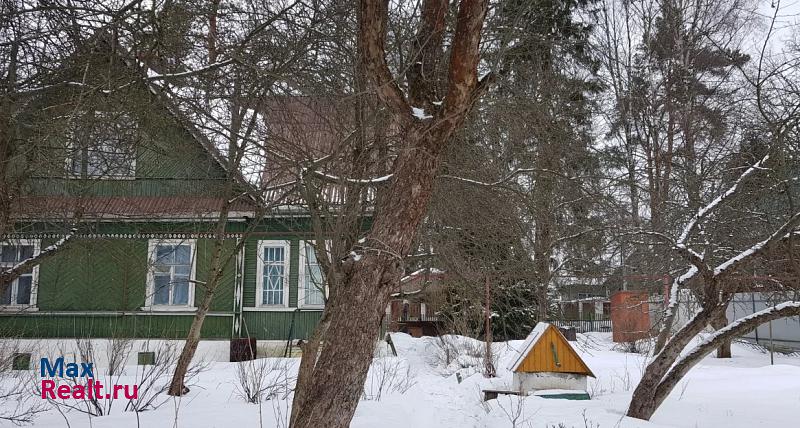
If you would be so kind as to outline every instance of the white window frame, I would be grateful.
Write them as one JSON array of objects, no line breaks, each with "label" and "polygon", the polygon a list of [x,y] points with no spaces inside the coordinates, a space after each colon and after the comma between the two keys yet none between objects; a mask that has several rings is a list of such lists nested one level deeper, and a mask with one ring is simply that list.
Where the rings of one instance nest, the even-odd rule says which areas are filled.
[{"label": "white window frame", "polygon": [[[92,175],[88,174],[88,163],[84,166],[84,160],[88,161],[88,151],[92,150],[87,146],[75,147],[72,140],[68,140],[66,147],[67,151],[67,155],[65,159],[66,176],[70,179],[116,180],[135,180],[137,169],[137,154],[136,146],[132,147],[133,151],[131,161],[131,174],[110,174],[108,173],[96,175]],[[80,159],[81,165],[80,170],[77,174],[73,168],[76,152]],[[108,116],[107,112],[95,111],[95,120]],[[132,119],[131,122],[138,126]],[[130,119],[129,115],[124,115]]]},{"label": "white window frame", "polygon": [[[146,306],[141,309],[147,310],[162,310],[171,311],[192,310],[196,309],[195,302],[195,285],[197,252],[196,239],[150,239],[148,242],[148,263],[147,286]],[[190,245],[191,263],[187,304],[185,305],[154,304],[155,282],[155,275],[156,247],[159,245]]]},{"label": "white window frame", "polygon": [[[298,290],[298,307],[302,308],[317,309],[324,309],[325,303],[319,305],[305,304],[305,293],[306,271],[306,265],[307,261],[306,252],[306,247],[315,245],[315,240],[307,240],[305,241],[300,241],[299,261]],[[327,280],[325,280],[324,300],[327,301],[329,294],[329,289]],[[330,253],[331,245],[330,239],[325,241],[326,250]]]},{"label": "white window frame", "polygon": [[[280,309],[289,307],[290,272],[291,266],[291,245],[289,240],[259,240],[257,247],[256,303],[256,307],[261,308],[270,309],[268,308]],[[282,304],[266,304],[263,302],[264,280],[263,276],[265,263],[263,257],[265,247],[283,247],[284,251],[284,265],[283,288],[283,300]]]},{"label": "white window frame", "polygon": [[[7,286],[12,287],[11,303],[7,304],[0,304],[0,310],[9,310],[13,311],[26,310],[35,310],[37,306],[38,283],[39,277],[39,265],[37,264],[32,269],[31,293],[29,304],[19,304],[15,303],[17,295],[17,289],[13,287],[17,284],[17,278]],[[0,243],[0,246],[33,246],[33,253],[32,257],[38,256],[41,249],[41,239],[17,239]]]}]

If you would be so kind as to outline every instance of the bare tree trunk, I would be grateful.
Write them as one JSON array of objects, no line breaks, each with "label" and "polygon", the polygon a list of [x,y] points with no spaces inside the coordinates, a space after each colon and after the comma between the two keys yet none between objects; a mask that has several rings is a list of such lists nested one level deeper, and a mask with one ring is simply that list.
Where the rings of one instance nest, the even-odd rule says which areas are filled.
[{"label": "bare tree trunk", "polygon": [[[661,324],[654,348],[654,354],[660,354],[672,334],[672,329],[677,315],[678,307],[677,309],[678,302],[668,302],[668,305],[673,305],[667,308],[666,316],[661,319]],[[665,299],[669,299],[671,296],[665,296]]]},{"label": "bare tree trunk", "polygon": [[[416,229],[423,219],[432,191],[433,180],[438,167],[438,158],[427,155],[417,160],[420,150],[407,150],[400,154],[393,182],[374,225],[364,244],[375,248],[363,256],[346,276],[328,305],[328,324],[316,364],[305,361],[305,369],[313,367],[312,374],[304,374],[303,385],[298,384],[296,396],[303,397],[295,404],[293,427],[315,427],[324,419],[327,427],[348,427],[358,403],[372,358],[382,318],[391,293],[396,286],[402,273],[402,254],[409,252]],[[315,357],[311,353],[307,359],[312,362]]]},{"label": "bare tree trunk", "polygon": [[[628,410],[627,416],[648,420],[668,396],[677,384],[688,372],[692,368],[711,352],[735,337],[746,334],[764,323],[781,318],[795,316],[800,314],[800,302],[788,302],[756,313],[724,327],[719,330],[709,339],[703,342],[683,357],[680,357],[680,349],[656,382],[650,384],[645,394],[640,384],[637,388]],[[651,366],[649,366],[645,374],[647,376]],[[668,346],[665,350],[673,348]]]},{"label": "bare tree trunk", "polygon": [[[16,124],[13,118],[16,102],[15,88],[17,77],[16,73],[17,67],[17,58],[19,50],[19,42],[15,39],[12,43],[9,52],[9,61],[7,74],[0,83],[0,140],[0,181],[0,227],[0,236],[4,235],[10,230],[12,203],[16,195],[16,185],[12,182],[7,170],[16,136]],[[12,2],[10,12],[14,12],[16,5]]]},{"label": "bare tree trunk", "polygon": [[[548,320],[549,303],[548,298],[549,286],[552,274],[551,269],[551,264],[553,237],[553,228],[551,220],[552,212],[550,208],[551,204],[552,186],[552,181],[550,177],[542,177],[541,183],[537,184],[534,211],[535,218],[534,223],[534,263],[537,291],[537,320],[542,323]],[[546,156],[540,153],[539,157]]]},{"label": "bare tree trunk", "polygon": [[182,351],[180,355],[169,387],[168,394],[174,396],[180,396],[189,391],[184,384],[185,378],[200,341],[202,327],[206,316],[209,310],[222,274],[222,255],[224,240],[224,230],[227,219],[227,203],[218,221],[218,234],[215,240],[212,256],[211,271],[205,287],[205,293],[202,301],[198,307],[194,317]]},{"label": "bare tree trunk", "polygon": [[[723,341],[719,348],[717,348],[716,353],[716,358],[732,358],[731,349],[731,341],[729,340],[727,341]],[[728,319],[725,312],[721,312],[717,317],[711,319],[710,324],[715,330],[720,330],[728,325]]]},{"label": "bare tree trunk", "polygon": [[[386,305],[403,272],[403,257],[409,253],[418,228],[426,214],[444,149],[454,130],[459,127],[486,81],[478,82],[477,72],[481,31],[488,6],[487,0],[462,0],[459,5],[449,62],[447,94],[438,109],[430,97],[435,91],[414,91],[429,94],[423,107],[436,113],[427,119],[412,115],[412,106],[399,87],[386,62],[385,44],[388,3],[380,0],[362,0],[359,7],[359,49],[366,76],[381,101],[392,113],[404,137],[391,170],[391,179],[375,210],[374,221],[363,242],[364,254],[357,260],[351,257],[327,309],[329,320],[319,355],[311,373],[295,393],[302,398],[296,404],[291,426],[295,428],[317,427],[322,420],[327,428],[345,428],[349,426],[363,389]],[[442,27],[448,2],[444,0],[425,0],[421,30],[433,22],[435,28]]]},{"label": "bare tree trunk", "polygon": [[547,320],[549,306],[548,297],[549,285],[552,278],[552,266],[553,246],[557,233],[553,219],[554,215],[553,209],[555,196],[555,179],[550,171],[560,171],[561,167],[554,141],[550,141],[549,136],[545,136],[543,141],[537,151],[535,164],[537,168],[544,172],[539,173],[536,180],[533,202],[534,230],[534,241],[533,245],[534,257],[534,266],[538,284],[537,303],[538,309],[537,320],[543,322]]},{"label": "bare tree trunk", "polygon": [[188,388],[184,386],[185,377],[200,341],[202,327],[206,316],[213,299],[214,292],[208,289],[205,295],[195,314],[181,353],[177,362],[175,370],[168,391],[168,395],[175,396],[181,396],[188,392]]},{"label": "bare tree trunk", "polygon": [[295,389],[290,420],[290,426],[294,426],[299,409],[304,408],[304,403],[306,399],[305,391],[309,390],[310,384],[322,345],[322,341],[330,325],[330,319],[328,307],[333,303],[329,300],[320,320],[313,333],[302,349],[302,354]]},{"label": "bare tree trunk", "polygon": [[485,341],[484,370],[484,377],[496,377],[496,370],[493,361],[492,345],[493,341],[492,322],[492,305],[490,281],[487,276],[485,279],[485,306],[484,311],[485,323],[484,327],[485,331],[484,337]]},{"label": "bare tree trunk", "polygon": [[669,340],[661,351],[657,353],[646,368],[641,380],[634,391],[627,414],[629,416],[644,419],[649,419],[641,416],[646,414],[651,415],[655,410],[655,391],[658,385],[688,343],[707,325],[711,315],[705,311],[701,311]]}]

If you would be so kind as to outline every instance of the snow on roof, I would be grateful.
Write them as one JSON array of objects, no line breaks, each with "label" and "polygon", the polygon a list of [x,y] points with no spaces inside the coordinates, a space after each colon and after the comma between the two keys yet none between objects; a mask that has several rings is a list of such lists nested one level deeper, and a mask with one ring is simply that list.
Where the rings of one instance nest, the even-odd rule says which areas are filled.
[{"label": "snow on roof", "polygon": [[444,271],[436,268],[421,268],[401,278],[400,282],[405,282],[418,276],[431,275],[440,275],[444,273]]},{"label": "snow on roof", "polygon": [[525,340],[521,349],[518,350],[519,356],[507,367],[510,371],[514,372],[525,359],[535,345],[547,329],[551,324],[543,322],[539,322]]},{"label": "snow on roof", "polygon": [[431,119],[433,118],[433,116],[426,113],[424,109],[416,107],[412,107],[412,115],[418,119],[422,120]]}]

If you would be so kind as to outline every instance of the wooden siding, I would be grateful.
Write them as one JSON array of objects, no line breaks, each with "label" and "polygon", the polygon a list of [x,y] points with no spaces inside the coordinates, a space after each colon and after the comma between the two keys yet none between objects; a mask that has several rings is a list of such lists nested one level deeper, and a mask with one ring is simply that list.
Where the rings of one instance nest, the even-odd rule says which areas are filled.
[{"label": "wooden siding", "polygon": [[[73,241],[69,246],[41,264],[38,289],[37,307],[42,311],[133,311],[145,306],[148,263],[148,239],[86,239]],[[225,268],[211,311],[233,311],[235,260],[231,260]],[[207,281],[213,247],[213,240],[197,239],[197,281]],[[199,303],[204,295],[201,284],[195,284],[195,303]],[[234,250],[235,240],[228,240],[225,245],[224,254]]]},{"label": "wooden siding", "polygon": [[[87,118],[75,113],[85,106],[92,106],[93,110],[123,113],[136,123],[136,162],[135,175],[137,179],[148,178],[186,179],[223,178],[225,174],[222,168],[206,150],[145,85],[135,83],[110,95],[102,94],[90,94],[65,88],[46,93],[33,101],[25,119],[31,123],[41,123],[49,133],[56,129],[60,135],[71,126],[81,126],[83,119],[96,126],[98,120],[90,116],[92,112],[87,112]],[[41,138],[51,135],[35,127],[23,127],[23,138],[29,139],[29,143],[51,151],[48,156],[39,156],[27,160],[29,168],[38,176],[50,181],[63,178],[66,153],[66,141],[53,141]],[[87,62],[94,70],[74,70],[79,76],[90,75],[94,78],[105,75],[102,82],[113,82],[113,78],[128,81],[136,72],[119,68],[112,69],[105,58],[97,63]],[[74,185],[89,184],[94,188],[110,190],[114,196],[126,196],[125,180],[71,180]],[[167,185],[166,181],[153,181],[157,194],[161,185]],[[125,106],[125,111],[119,111],[120,106]],[[109,70],[114,76],[108,76]]]},{"label": "wooden siding", "polygon": [[[182,315],[153,315],[141,313],[115,314],[95,314],[78,312],[74,314],[57,314],[43,313],[24,315],[0,315],[0,337],[29,338],[110,338],[114,337],[137,338],[163,338],[182,339],[187,336],[193,318],[192,314]],[[206,317],[201,333],[202,338],[225,339],[230,338],[232,316],[211,316]]]},{"label": "wooden siding", "polygon": [[[145,304],[147,268],[147,240],[77,240],[40,265],[39,276],[37,306],[41,311],[125,311],[136,310]],[[43,242],[44,247],[50,242]]]},{"label": "wooden siding", "polygon": [[[143,313],[140,309],[146,302],[147,265],[147,239],[138,239],[141,234],[207,233],[213,230],[214,222],[181,223],[168,221],[145,223],[121,218],[118,222],[81,222],[81,233],[117,236],[107,239],[76,239],[66,248],[42,263],[40,270],[36,313],[0,313],[0,335],[16,337],[147,337],[184,338],[194,316],[190,313]],[[225,176],[223,169],[144,85],[131,85],[111,95],[64,90],[48,92],[37,100],[28,113],[31,123],[51,124],[55,129],[67,129],[66,119],[78,103],[96,107],[97,111],[115,111],[122,103],[130,110],[124,112],[138,124],[135,176],[128,179],[89,180],[64,178],[65,146],[56,141],[42,141],[36,128],[27,128],[30,133],[22,136],[32,144],[43,143],[51,152],[28,159],[26,167],[37,177],[26,183],[25,196],[42,196],[49,200],[53,196],[78,196],[166,198],[225,196],[216,194]],[[258,239],[291,239],[289,304],[296,307],[297,300],[299,241],[309,229],[306,218],[271,218],[258,225],[256,235],[247,242],[242,293],[245,307],[255,305],[256,281],[256,245]],[[293,338],[307,338],[321,316],[319,311],[296,312],[244,312],[243,321],[252,336],[264,339],[285,339],[291,329]],[[235,268],[233,259],[225,272],[211,309],[215,313],[206,319],[202,332],[203,338],[230,338],[233,324]],[[76,76],[88,75],[114,85],[117,78],[105,75],[110,69],[114,75],[121,71],[120,81],[127,81],[132,70],[112,70],[108,65],[106,56],[100,54],[87,74],[85,67],[70,71]],[[207,280],[212,247],[210,239],[197,239],[196,280]],[[51,233],[52,224],[26,223],[15,230],[20,233]],[[226,226],[228,231],[242,231],[246,224],[231,222]],[[199,302],[204,294],[199,283],[195,288],[195,301]],[[234,239],[225,245],[232,249]],[[120,233],[135,237],[121,238]],[[43,247],[53,241],[44,240]],[[247,334],[243,326],[241,335]]]},{"label": "wooden siding", "polygon": [[289,265],[290,265],[289,280],[289,307],[296,307],[298,298],[299,258],[299,240],[295,237],[276,235],[278,236],[256,236],[248,238],[245,248],[245,269],[244,276],[243,307],[248,308],[256,307],[256,294],[261,280],[257,276],[258,253],[257,249],[259,240],[289,240],[290,244]]},{"label": "wooden siding", "polygon": [[[0,336],[57,338],[76,337],[132,337],[177,338],[186,337],[193,313],[145,313],[140,310],[145,305],[148,262],[148,238],[76,238],[65,248],[40,264],[37,305],[38,312],[28,313],[0,312]],[[299,267],[299,243],[305,236],[306,221],[301,218],[272,218],[258,226],[246,243],[243,285],[243,307],[251,308],[255,306],[257,241],[266,239],[290,241],[289,304],[294,308],[297,303]],[[250,336],[265,340],[286,340],[292,328],[292,339],[308,339],[318,321],[322,311],[292,311],[290,307],[287,311],[243,311],[241,331],[235,336]],[[231,258],[211,308],[214,315],[207,318],[202,334],[204,338],[230,338],[233,332],[234,316],[235,259]],[[106,236],[183,233],[207,233],[213,229],[213,222],[99,222],[93,225],[94,232]],[[207,281],[213,244],[212,239],[198,238],[196,280]],[[227,229],[232,232],[242,231],[247,224],[232,222]],[[203,296],[202,285],[195,284],[195,302],[199,303]],[[226,242],[226,251],[235,249],[236,240],[232,238]],[[42,239],[42,247],[51,244],[55,239]]]},{"label": "wooden siding", "polygon": [[[578,374],[592,375],[592,373],[570,345],[556,329],[556,328],[550,325],[545,331],[522,362],[517,371],[526,373],[545,372],[573,373]],[[553,350],[554,346],[557,356],[557,362]]]},{"label": "wooden siding", "polygon": [[[261,340],[267,340],[308,339],[312,333],[321,316],[322,311],[245,311],[243,315],[242,337],[248,336]],[[292,320],[294,317],[294,324],[292,327]]]},{"label": "wooden siding", "polygon": [[[234,239],[225,241],[222,253],[223,257],[230,257],[229,261],[224,267],[223,274],[219,284],[211,306],[211,311],[222,311],[232,313],[234,306],[235,270],[235,255],[231,254],[235,251],[236,243]],[[197,263],[196,278],[200,281],[206,281],[208,280],[214,243],[213,239],[197,239]],[[196,305],[200,303],[204,295],[203,285],[195,284],[195,299]]]}]

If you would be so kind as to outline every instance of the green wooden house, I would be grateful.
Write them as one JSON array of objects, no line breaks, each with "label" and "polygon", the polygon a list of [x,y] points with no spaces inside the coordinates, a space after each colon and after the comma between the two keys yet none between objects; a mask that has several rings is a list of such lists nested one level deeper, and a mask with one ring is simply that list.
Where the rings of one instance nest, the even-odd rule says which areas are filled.
[{"label": "green wooden house", "polygon": [[[180,112],[158,89],[130,76],[138,71],[96,45],[72,65],[66,64],[64,72],[96,77],[93,85],[82,84],[81,89],[58,87],[31,100],[18,114],[20,145],[14,149],[16,197],[10,208],[10,218],[0,236],[0,270],[36,255],[76,230],[64,245],[8,285],[0,298],[0,334],[5,337],[47,339],[96,338],[185,339],[208,276],[214,234],[223,202],[226,177],[236,176],[236,186],[252,191],[241,177],[226,172],[224,159],[213,144],[183,120]],[[308,220],[299,209],[279,210],[254,224],[255,199],[241,198],[232,204],[226,224],[225,252],[230,255],[221,284],[203,328],[202,337],[226,350],[230,339],[247,337],[284,343],[309,337],[320,316],[325,299],[320,286],[321,276],[312,247],[306,244]],[[106,87],[121,88],[113,91],[98,89]]]}]

